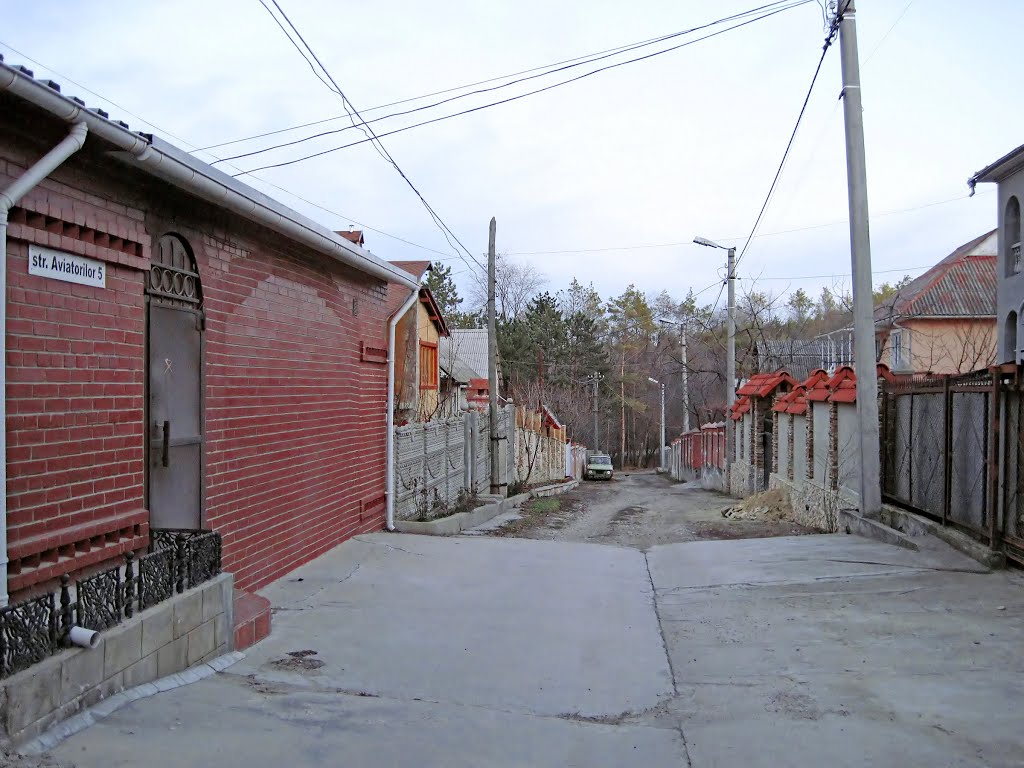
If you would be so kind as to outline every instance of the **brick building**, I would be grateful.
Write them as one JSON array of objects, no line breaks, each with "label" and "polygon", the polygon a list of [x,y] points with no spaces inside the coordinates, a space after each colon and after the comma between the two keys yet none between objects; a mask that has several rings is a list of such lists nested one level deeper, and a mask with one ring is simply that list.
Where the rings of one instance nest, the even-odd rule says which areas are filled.
[{"label": "brick building", "polygon": [[[256,589],[360,531],[380,529],[384,523],[388,281],[416,289],[415,279],[338,235],[157,138],[139,133],[60,93],[58,84],[34,80],[29,71],[0,62],[0,218],[7,207],[6,255],[6,501],[1,528],[6,535],[6,588],[14,599],[66,572],[75,572],[148,545],[150,528],[216,529],[224,535],[224,564],[242,589]],[[27,192],[16,181],[59,144],[69,155]]]}]

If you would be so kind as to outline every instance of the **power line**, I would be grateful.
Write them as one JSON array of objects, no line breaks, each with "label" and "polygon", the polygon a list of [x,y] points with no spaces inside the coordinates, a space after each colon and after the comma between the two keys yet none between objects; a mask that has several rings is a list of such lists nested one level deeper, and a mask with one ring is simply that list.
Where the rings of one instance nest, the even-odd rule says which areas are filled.
[{"label": "power line", "polygon": [[[679,247],[692,245],[692,239],[685,241],[635,245],[541,251],[506,252],[510,256],[557,255],[564,254],[593,253]],[[971,199],[970,194],[952,198],[873,214],[874,218],[897,215]],[[795,233],[848,224],[846,219],[757,234],[754,239]],[[715,240],[725,242],[744,239],[740,236],[716,237]],[[975,196],[994,193],[995,190],[989,189],[975,194]]]},{"label": "power line", "polygon": [[[553,68],[577,62],[595,61],[606,54],[611,55],[653,44],[703,28],[697,27],[692,29],[638,41],[556,62],[445,89],[414,97],[409,97],[363,110],[364,114],[441,95],[544,70],[552,70],[547,75],[559,70]],[[317,120],[206,146],[196,151],[203,151],[244,142],[343,119],[349,115],[345,114]],[[760,7],[739,13],[727,18],[729,20],[752,14],[758,11],[782,4],[791,0],[776,0]]]},{"label": "power line", "polygon": [[[449,97],[433,103],[382,116],[369,121],[373,123],[432,109],[450,102],[476,95],[500,90],[524,82],[552,75],[566,70],[600,61],[630,51],[635,50],[682,36],[724,23],[755,14],[769,8],[793,2],[793,0],[775,0],[775,2],[685,30],[668,34],[643,42],[620,47],[600,54],[594,54],[581,60],[569,60],[576,63],[566,63],[562,66],[554,65],[546,71],[511,80],[502,84],[475,90]],[[316,139],[350,130],[352,126],[330,130],[228,157],[226,160],[237,160],[304,143]],[[803,3],[799,2],[795,5],[791,4],[778,10],[785,10]]]},{"label": "power line", "polygon": [[736,260],[736,266],[738,267],[743,258],[771,200],[789,155],[826,56],[829,49],[838,31],[840,17],[838,13],[828,30],[816,68],[782,158],[766,197],[753,226],[739,255]]},{"label": "power line", "polygon": [[865,58],[862,66],[866,65],[869,60],[875,55],[892,31],[900,22],[913,4],[915,0],[909,0],[903,10]]},{"label": "power line", "polygon": [[[833,273],[831,274],[785,276],[766,277],[762,276],[755,278],[755,281],[772,280],[772,281],[793,280],[827,279],[831,278],[852,277],[852,273]],[[929,269],[935,265],[925,265],[923,266],[914,266],[884,270],[873,270],[872,275],[878,275],[896,273],[905,273],[922,269]]]},{"label": "power line", "polygon": [[[110,105],[141,122],[174,139],[197,152],[206,149],[195,149],[196,145],[122,106],[108,97],[90,89],[68,76],[1,41],[0,45],[21,58],[47,71],[53,75]],[[417,248],[442,256],[448,256],[446,252],[440,251],[393,234],[379,228],[366,224],[335,210],[328,208],[275,183],[254,174],[248,174],[254,180],[273,188],[339,219],[358,225],[365,230],[370,231]],[[231,165],[236,170],[241,171],[241,169]]]},{"label": "power line", "polygon": [[[695,39],[648,54],[601,67],[571,78],[510,97],[378,134],[378,138],[384,137],[479,111],[511,102],[575,82],[607,70],[652,58],[697,43],[770,17],[788,10],[813,2],[813,0],[799,0],[794,3]],[[365,143],[372,139],[365,139],[337,146],[289,160],[257,167],[246,172],[252,172],[291,165]],[[270,147],[254,154],[272,150],[277,147]],[[387,118],[377,118],[374,122]],[[243,156],[236,156],[232,159],[238,159]]]},{"label": "power line", "polygon": [[[346,112],[354,113],[354,117],[350,116],[354,126],[356,117],[365,128],[361,128],[376,150],[396,171],[417,196],[454,251],[458,252],[451,240],[453,239],[479,268],[483,269],[482,265],[464,245],[435,211],[397,163],[375,133],[345,94],[277,1],[271,0],[278,11],[302,43],[333,87],[334,91],[340,96]],[[312,63],[288,32],[278,21],[278,25],[292,44],[303,56],[312,67]],[[273,13],[263,0],[259,1],[272,17]]]}]

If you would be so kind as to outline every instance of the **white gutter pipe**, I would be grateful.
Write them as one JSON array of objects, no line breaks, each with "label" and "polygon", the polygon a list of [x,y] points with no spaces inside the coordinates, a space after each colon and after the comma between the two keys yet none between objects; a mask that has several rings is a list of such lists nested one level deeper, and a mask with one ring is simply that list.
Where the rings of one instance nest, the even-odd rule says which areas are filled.
[{"label": "white gutter pipe", "polygon": [[92,133],[125,153],[120,159],[221,208],[226,209],[364,273],[411,288],[419,286],[411,275],[366,251],[280,203],[160,139],[132,132],[126,127],[104,117],[62,94],[51,85],[38,81],[16,68],[0,62],[0,91],[7,91],[69,123],[84,122]]},{"label": "white gutter pipe", "polygon": [[3,491],[0,507],[0,606],[7,606],[9,599],[8,589],[7,506],[6,484],[7,480],[6,409],[6,317],[7,312],[6,285],[8,213],[17,202],[84,145],[88,129],[84,122],[75,122],[64,139],[5,189],[0,191],[0,302],[0,362],[0,390],[4,395],[0,404],[0,487]]},{"label": "white gutter pipe", "polygon": [[394,428],[395,390],[395,362],[396,326],[418,299],[419,286],[417,286],[399,310],[395,312],[389,320],[388,327],[387,389],[386,434],[386,529],[394,532],[395,488],[395,451]]}]

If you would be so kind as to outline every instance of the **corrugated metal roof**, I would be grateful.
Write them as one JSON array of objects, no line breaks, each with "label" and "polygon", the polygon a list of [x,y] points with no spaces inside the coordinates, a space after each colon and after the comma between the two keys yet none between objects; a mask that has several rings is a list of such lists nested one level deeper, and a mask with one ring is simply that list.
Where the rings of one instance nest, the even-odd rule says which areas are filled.
[{"label": "corrugated metal roof", "polygon": [[875,307],[875,322],[889,325],[903,317],[965,317],[994,318],[996,314],[997,274],[996,262],[997,240],[995,229],[963,245],[904,288],[892,299]]},{"label": "corrugated metal roof", "polygon": [[451,343],[457,355],[473,373],[473,377],[488,378],[488,338],[486,329],[451,329]]},{"label": "corrugated metal roof", "polygon": [[775,372],[781,369],[788,370],[798,381],[807,378],[814,370],[831,361],[834,351],[827,339],[807,339],[761,340],[756,342],[756,349],[758,370],[763,373]]},{"label": "corrugated metal roof", "polygon": [[477,374],[468,366],[456,352],[450,337],[441,337],[439,341],[439,363],[442,370],[452,379],[460,384],[468,384]]}]

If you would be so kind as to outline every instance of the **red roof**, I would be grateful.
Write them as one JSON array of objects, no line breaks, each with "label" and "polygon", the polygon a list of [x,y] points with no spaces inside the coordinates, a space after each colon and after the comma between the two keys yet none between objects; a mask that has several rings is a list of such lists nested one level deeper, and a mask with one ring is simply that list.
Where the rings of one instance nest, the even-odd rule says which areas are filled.
[{"label": "red roof", "polygon": [[890,324],[902,317],[967,317],[990,318],[996,315],[997,270],[996,263],[996,230],[992,230],[961,246],[930,269],[907,285],[891,298],[875,307],[874,316],[876,323]]},{"label": "red roof", "polygon": [[806,413],[808,407],[806,395],[806,389],[799,387],[794,390],[795,395],[789,404],[786,410],[787,414],[802,415]]},{"label": "red roof", "polygon": [[336,231],[336,234],[349,241],[361,247],[365,244],[364,236],[362,230],[344,230],[340,231]]},{"label": "red roof", "polygon": [[786,412],[787,407],[792,401],[794,397],[802,392],[802,387],[798,386],[798,387],[776,398],[775,403],[772,408],[772,411],[779,412]]},{"label": "red roof", "polygon": [[757,397],[761,398],[766,397],[784,384],[791,387],[797,384],[796,380],[784,370],[780,370],[774,373],[755,374],[737,390],[737,394]]},{"label": "red roof", "polygon": [[751,405],[748,396],[740,396],[734,403],[731,409],[730,418],[733,420],[739,420],[745,412],[750,411]]}]

